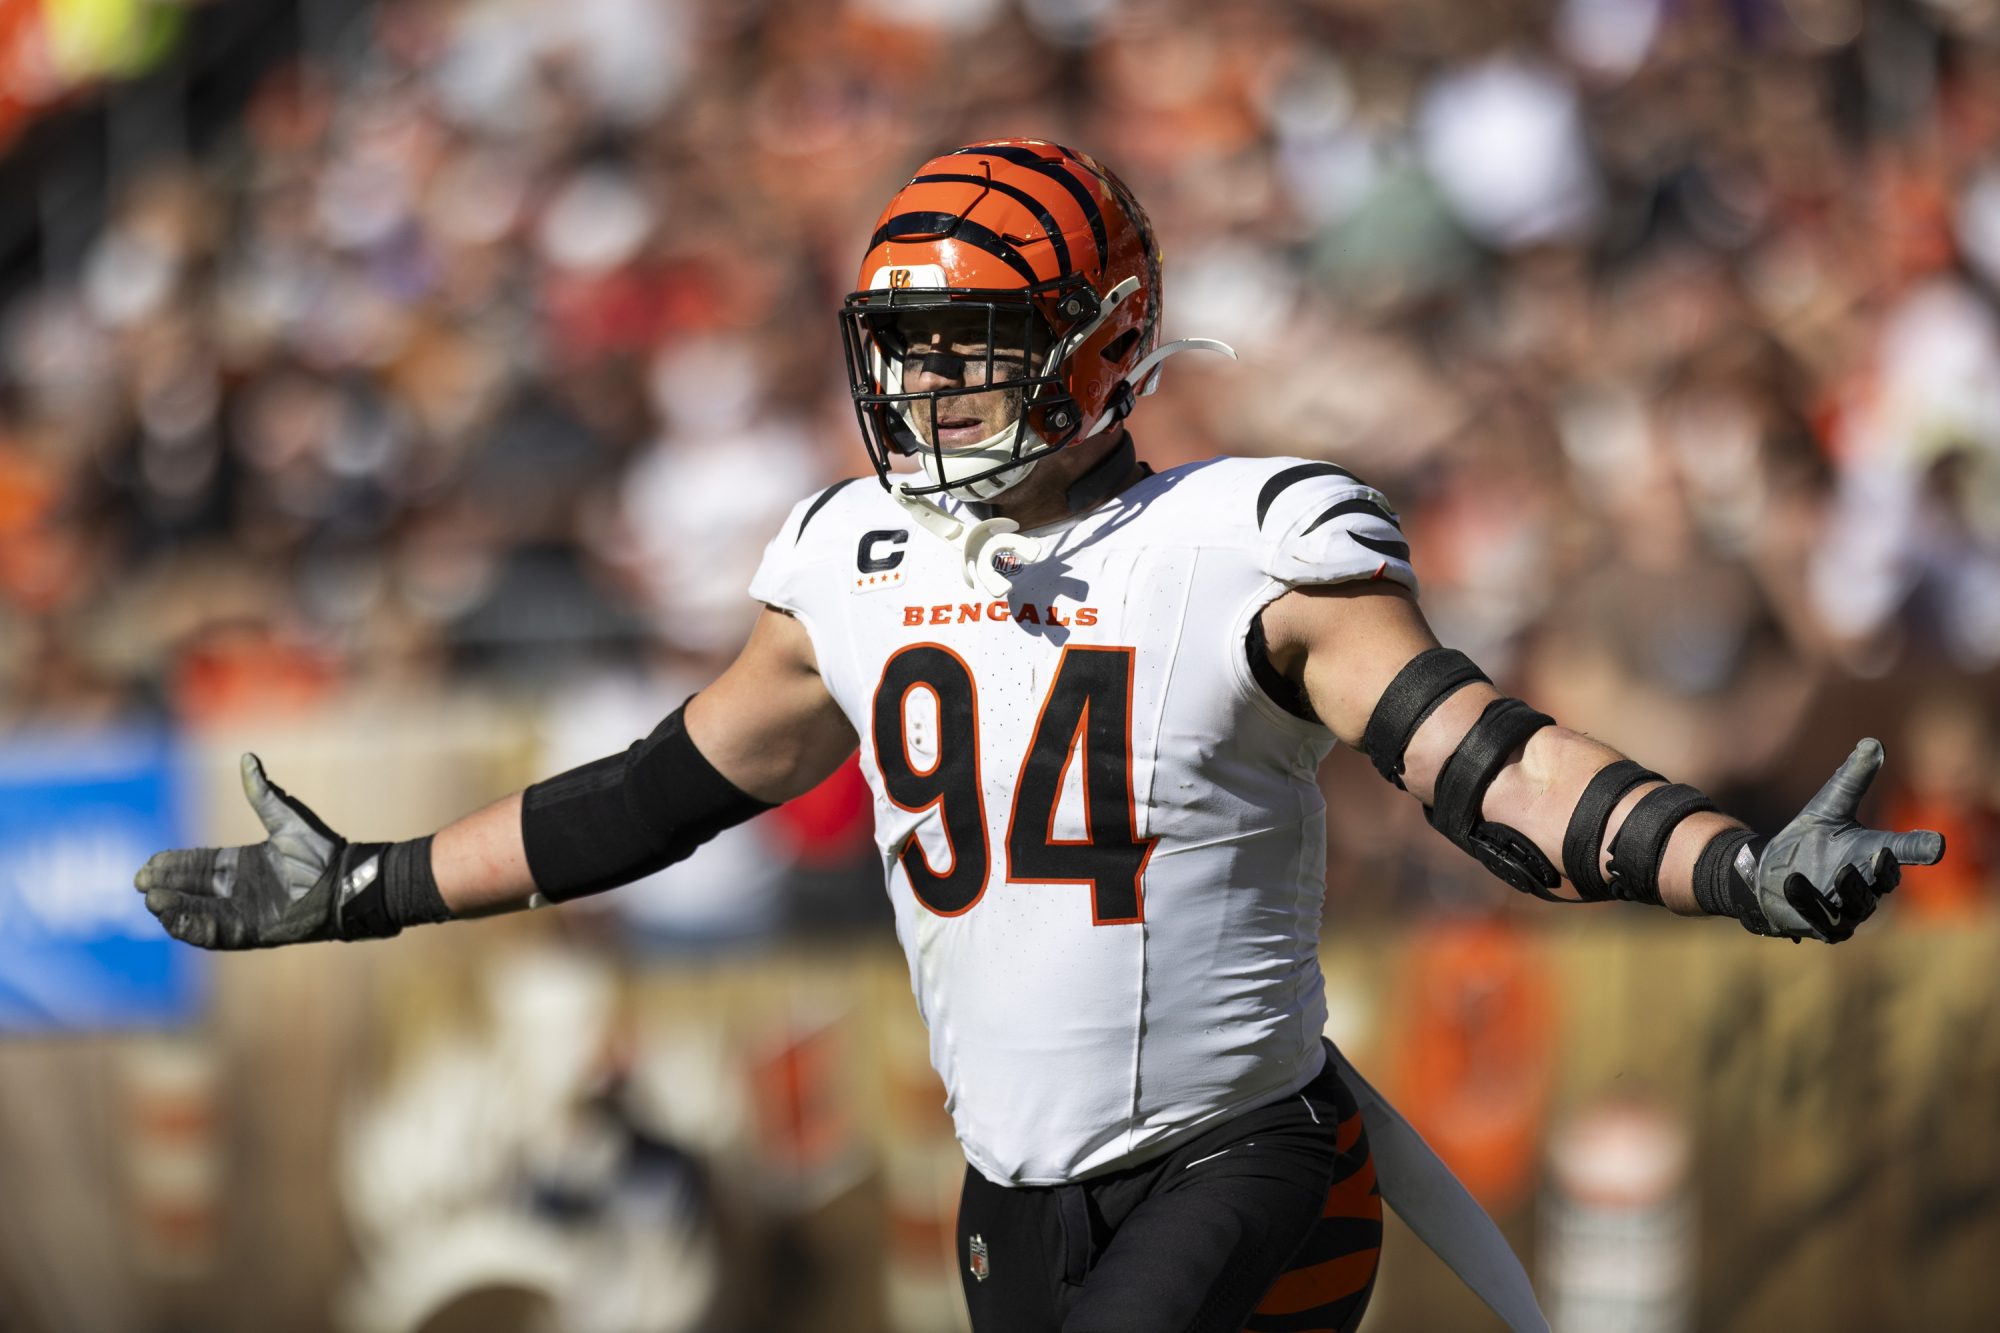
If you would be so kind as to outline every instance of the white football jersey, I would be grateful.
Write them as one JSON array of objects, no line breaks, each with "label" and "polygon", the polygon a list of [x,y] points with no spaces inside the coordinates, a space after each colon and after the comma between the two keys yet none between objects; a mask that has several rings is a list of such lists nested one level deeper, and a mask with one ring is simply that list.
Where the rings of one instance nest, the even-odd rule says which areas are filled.
[{"label": "white football jersey", "polygon": [[1290,1094],[1319,1072],[1325,1008],[1317,945],[1324,888],[1324,804],[1315,778],[1333,734],[1280,709],[1251,677],[1244,642],[1254,614],[1289,587],[1377,577],[1416,586],[1406,547],[1384,497],[1333,464],[1295,459],[1216,459],[1152,475],[1081,516],[1034,531],[1046,554],[1013,573],[1010,596],[997,600],[966,586],[956,549],[916,526],[872,478],[841,483],[799,504],[767,550],[750,592],[807,628],[824,682],[856,730],[900,940],[958,1136],[971,1164],[996,1183],[1048,1186],[1134,1163],[1239,1113]]}]

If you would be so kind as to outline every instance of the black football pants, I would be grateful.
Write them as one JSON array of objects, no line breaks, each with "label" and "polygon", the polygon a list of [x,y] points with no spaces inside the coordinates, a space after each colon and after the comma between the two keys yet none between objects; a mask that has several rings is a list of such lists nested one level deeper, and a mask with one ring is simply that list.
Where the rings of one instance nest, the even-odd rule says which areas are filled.
[{"label": "black football pants", "polygon": [[1329,1057],[1326,1069],[1299,1094],[1245,1114],[1155,1160],[1064,1187],[1002,1187],[967,1169],[957,1229],[958,1262],[975,1333],[1347,1333],[1358,1324],[1372,1290],[1381,1237],[1381,1212],[1372,1162],[1356,1105]]}]

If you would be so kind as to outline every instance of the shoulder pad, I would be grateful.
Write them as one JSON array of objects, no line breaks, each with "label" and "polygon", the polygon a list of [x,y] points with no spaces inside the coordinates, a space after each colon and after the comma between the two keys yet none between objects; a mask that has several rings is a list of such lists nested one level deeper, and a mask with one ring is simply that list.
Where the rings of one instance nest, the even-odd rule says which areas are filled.
[{"label": "shoulder pad", "polygon": [[1293,587],[1364,579],[1391,579],[1415,590],[1416,579],[1398,517],[1385,496],[1341,466],[1329,462],[1289,459],[1277,460],[1255,494],[1255,516],[1267,574]]}]

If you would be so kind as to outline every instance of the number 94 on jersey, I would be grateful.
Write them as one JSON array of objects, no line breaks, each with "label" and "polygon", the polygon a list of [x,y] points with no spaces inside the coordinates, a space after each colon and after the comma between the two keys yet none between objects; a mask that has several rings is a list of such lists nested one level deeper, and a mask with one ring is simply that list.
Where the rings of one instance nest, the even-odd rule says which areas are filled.
[{"label": "number 94 on jersey", "polygon": [[[977,679],[963,657],[938,643],[917,643],[901,648],[886,662],[872,705],[872,743],[885,797],[898,808],[917,814],[934,813],[951,851],[945,869],[936,867],[917,836],[907,838],[897,857],[920,904],[939,916],[960,916],[975,909],[992,877],[996,852],[988,833],[986,772],[1011,773],[1011,784],[989,789],[1009,806],[1000,855],[1008,884],[1069,884],[1089,886],[1093,924],[1118,925],[1144,921],[1144,873],[1157,838],[1138,837],[1132,774],[1133,648],[1119,646],[1067,645],[1039,709],[1024,753],[1016,755],[983,752]],[[931,755],[914,754],[906,718],[920,693],[930,694],[938,721]],[[1072,764],[1078,766],[1084,837],[1056,837],[1057,806],[1071,779]]]}]

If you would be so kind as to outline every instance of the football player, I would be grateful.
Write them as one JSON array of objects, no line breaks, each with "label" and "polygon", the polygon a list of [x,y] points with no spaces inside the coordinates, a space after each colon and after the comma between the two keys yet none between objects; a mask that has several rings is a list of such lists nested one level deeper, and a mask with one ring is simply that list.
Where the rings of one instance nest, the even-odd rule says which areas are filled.
[{"label": "football player", "polygon": [[859,746],[899,937],[967,1163],[958,1231],[962,1282],[981,1332],[1352,1329],[1373,1284],[1384,1194],[1516,1329],[1545,1326],[1519,1267],[1483,1214],[1321,1035],[1326,1016],[1318,959],[1325,817],[1315,772],[1337,739],[1365,751],[1383,777],[1421,801],[1434,828],[1514,888],[1550,899],[1615,900],[1732,917],[1757,934],[1841,942],[1865,921],[1904,865],[1938,860],[1939,835],[1862,828],[1854,812],[1883,752],[1866,739],[1795,821],[1761,839],[1705,799],[1498,691],[1469,659],[1436,643],[1419,610],[1410,552],[1386,497],[1329,460],[1222,458],[1156,473],[1137,458],[1125,422],[1168,354],[1218,343],[1160,343],[1160,253],[1144,212],[1116,177],[1084,153],[1023,138],[975,144],[926,162],[882,213],[840,315],[850,387],[874,473],[803,499],[770,544],[750,591],[767,608],[734,664],[630,750],[538,783],[419,841],[349,844],[244,758],[245,789],[271,835],[257,846],[162,852],[137,874],[148,905],[174,937],[211,949],[388,936],[409,925],[573,898],[614,887],[687,855],[712,834],[811,788]]}]

